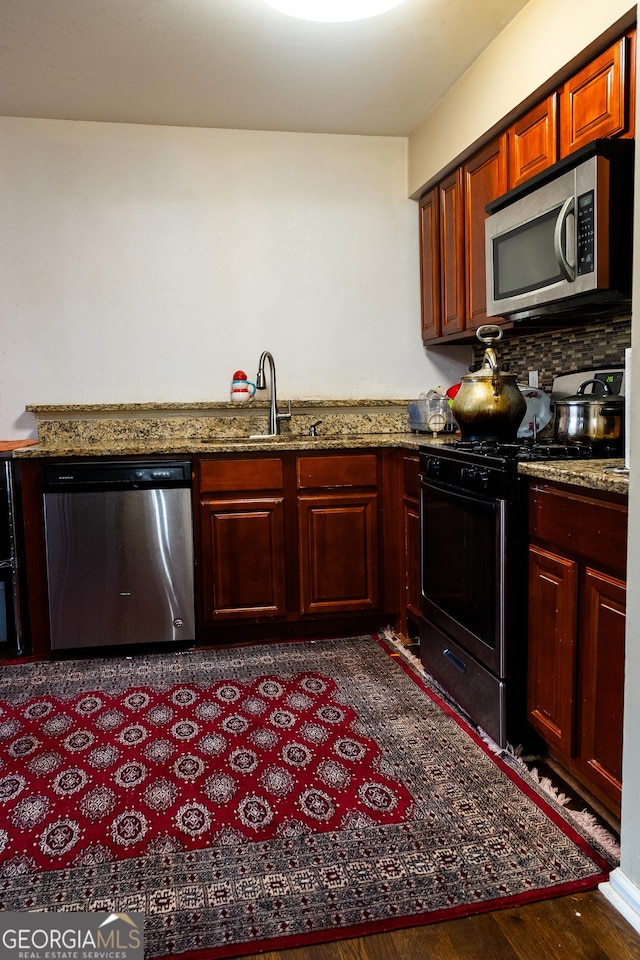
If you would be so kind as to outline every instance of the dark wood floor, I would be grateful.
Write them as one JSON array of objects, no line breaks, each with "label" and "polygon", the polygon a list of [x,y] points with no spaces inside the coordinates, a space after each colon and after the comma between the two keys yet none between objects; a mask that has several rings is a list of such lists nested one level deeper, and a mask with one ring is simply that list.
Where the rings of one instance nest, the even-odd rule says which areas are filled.
[{"label": "dark wood floor", "polygon": [[241,960],[258,956],[263,960],[640,960],[640,936],[618,913],[598,891],[594,891],[463,919],[353,939],[254,955],[246,954]]}]

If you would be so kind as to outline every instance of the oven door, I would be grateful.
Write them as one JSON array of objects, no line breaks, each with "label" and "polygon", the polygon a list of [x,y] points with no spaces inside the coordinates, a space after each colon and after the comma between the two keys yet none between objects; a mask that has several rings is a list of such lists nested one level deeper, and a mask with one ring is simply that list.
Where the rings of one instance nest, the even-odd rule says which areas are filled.
[{"label": "oven door", "polygon": [[507,501],[445,488],[423,477],[421,481],[421,601],[424,616],[496,675],[502,678],[506,673],[504,633],[505,627],[506,550]]}]

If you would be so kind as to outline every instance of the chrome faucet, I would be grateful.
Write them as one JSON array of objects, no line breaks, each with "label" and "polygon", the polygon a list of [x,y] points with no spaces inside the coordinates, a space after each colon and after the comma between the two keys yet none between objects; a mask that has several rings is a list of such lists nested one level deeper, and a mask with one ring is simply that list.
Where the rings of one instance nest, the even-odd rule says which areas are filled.
[{"label": "chrome faucet", "polygon": [[279,434],[280,430],[279,425],[281,420],[287,420],[291,419],[291,400],[288,401],[288,411],[285,413],[278,413],[277,406],[276,373],[275,364],[272,354],[268,351],[263,351],[260,357],[256,381],[256,389],[261,390],[266,389],[265,364],[268,361],[270,369],[270,397],[269,420],[269,436],[275,436]]}]

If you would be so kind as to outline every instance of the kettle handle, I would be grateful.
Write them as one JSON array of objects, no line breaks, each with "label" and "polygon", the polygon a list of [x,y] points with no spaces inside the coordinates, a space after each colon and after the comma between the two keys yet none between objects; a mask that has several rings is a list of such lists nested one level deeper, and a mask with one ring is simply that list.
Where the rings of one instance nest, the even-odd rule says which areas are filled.
[{"label": "kettle handle", "polygon": [[503,330],[495,324],[485,324],[478,327],[476,331],[476,336],[479,341],[486,344],[491,344],[499,342],[503,337]]}]

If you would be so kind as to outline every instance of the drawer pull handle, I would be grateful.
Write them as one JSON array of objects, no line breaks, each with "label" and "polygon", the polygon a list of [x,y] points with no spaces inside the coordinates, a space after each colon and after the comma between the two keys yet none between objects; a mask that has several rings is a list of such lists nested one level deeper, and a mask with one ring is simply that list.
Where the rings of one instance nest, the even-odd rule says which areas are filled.
[{"label": "drawer pull handle", "polygon": [[449,660],[461,673],[466,673],[466,664],[459,658],[448,648],[443,648],[443,656]]}]

